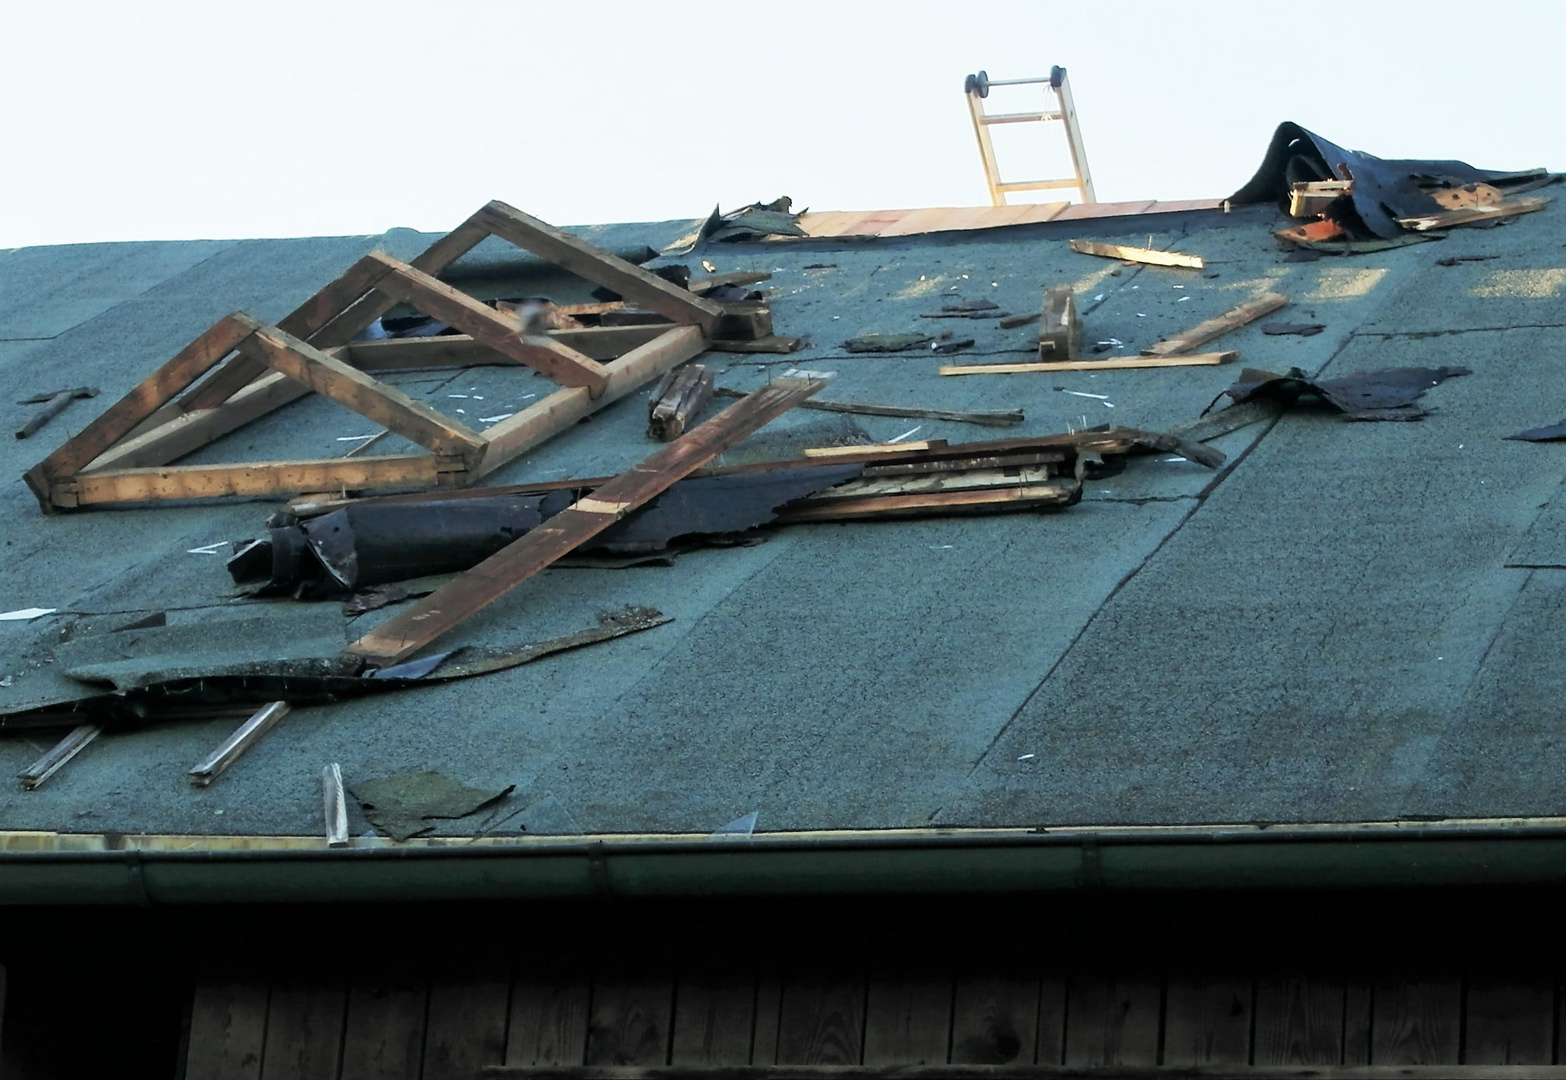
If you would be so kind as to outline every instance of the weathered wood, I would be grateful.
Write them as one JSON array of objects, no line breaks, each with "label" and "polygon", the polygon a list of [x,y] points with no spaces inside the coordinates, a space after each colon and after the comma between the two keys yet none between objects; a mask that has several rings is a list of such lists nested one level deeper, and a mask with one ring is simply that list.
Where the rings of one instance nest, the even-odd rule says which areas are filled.
[{"label": "weathered wood", "polygon": [[241,345],[240,349],[299,382],[435,453],[476,457],[484,444],[482,437],[456,420],[449,419],[426,404],[276,328],[260,328]]},{"label": "weathered wood", "polygon": [[1258,931],[1255,985],[1253,1062],[1259,1066],[1333,1066],[1344,1062],[1345,979],[1347,963],[1340,938],[1323,939],[1317,927],[1287,908]]},{"label": "weathered wood", "polygon": [[1073,292],[1069,286],[1052,286],[1045,291],[1039,328],[1039,349],[1041,361],[1048,358],[1055,362],[1069,362],[1081,352],[1082,327]]},{"label": "weathered wood", "polygon": [[1237,351],[1191,353],[1174,356],[1160,356],[1114,357],[1099,361],[1077,361],[976,365],[948,365],[939,367],[939,375],[1004,374],[1061,371],[1087,371],[1218,365],[1230,362],[1239,356]]},{"label": "weathered wood", "polygon": [[1293,217],[1312,217],[1322,214],[1341,198],[1352,194],[1353,182],[1341,180],[1298,182],[1291,185],[1288,214]]},{"label": "weathered wood", "polygon": [[1001,318],[998,323],[999,327],[1003,329],[1017,329],[1041,320],[1043,312],[1041,311],[1027,314],[1008,316]]},{"label": "weathered wood", "polygon": [[349,842],[346,802],[340,765],[335,762],[323,767],[322,779],[323,789],[323,805],[326,835],[328,847],[345,847]]},{"label": "weathered wood", "polygon": [[189,1041],[184,1074],[190,1080],[260,1080],[268,1000],[268,987],[260,981],[216,982],[202,980],[196,985],[191,1012]]},{"label": "weathered wood", "polygon": [[1068,243],[1075,252],[1112,258],[1135,263],[1171,267],[1201,269],[1205,268],[1205,260],[1201,257],[1181,253],[1077,239],[1073,239]]},{"label": "weathered wood", "polygon": [[285,701],[275,701],[259,709],[210,754],[187,772],[191,782],[198,786],[207,786],[272,728],[292,707]]},{"label": "weathered wood", "polygon": [[1081,487],[1076,480],[1059,479],[1048,483],[1000,489],[984,489],[973,491],[952,491],[904,495],[870,496],[856,498],[806,499],[779,510],[775,520],[782,524],[809,522],[854,520],[982,511],[1019,510],[1068,504],[1078,496]]},{"label": "weathered wood", "polygon": [[442,951],[446,969],[436,971],[430,985],[421,1080],[469,1080],[484,1066],[503,1064],[506,1053],[512,934],[491,932],[486,935],[488,948],[477,951],[462,949]]},{"label": "weathered wood", "polygon": [[[428,1003],[427,978],[413,965],[395,965],[384,955],[370,964],[354,978],[349,994],[342,1048],[341,1077],[359,1080],[420,1080]],[[384,944],[373,947],[384,950]]]},{"label": "weathered wood", "polygon": [[740,353],[788,354],[798,351],[805,342],[805,338],[771,334],[767,334],[752,340],[726,339],[713,339],[709,346],[714,352]]},{"label": "weathered wood", "polygon": [[[1023,422],[1025,418],[1023,410],[951,410],[883,405],[851,401],[812,399],[803,403],[798,407],[822,411],[895,417],[935,419],[994,427],[1008,427]],[[743,397],[745,392],[717,386],[713,392],[718,396],[734,398]]]},{"label": "weathered wood", "polygon": [[77,726],[42,756],[17,775],[24,790],[34,790],[44,784],[47,780],[81,752],[102,733],[102,726],[92,723],[86,723]]},{"label": "weathered wood", "polygon": [[1439,914],[1410,913],[1376,935],[1376,945],[1371,1062],[1378,1065],[1456,1065],[1460,1059],[1462,1003],[1462,957],[1460,949],[1431,950],[1429,942],[1451,938],[1461,921],[1449,907]]},{"label": "weathered wood", "polygon": [[[342,347],[349,363],[361,370],[368,371],[485,366],[515,366],[516,362],[467,334],[444,334],[431,337],[411,337],[352,343]],[[668,331],[669,323],[629,327],[593,327],[546,331],[545,337],[597,361],[610,360],[648,343]]]},{"label": "weathered wood", "polygon": [[929,440],[923,441],[898,443],[854,445],[835,447],[810,447],[802,450],[802,456],[806,458],[841,459],[845,458],[871,460],[886,454],[900,454],[938,449],[947,446],[946,440]]},{"label": "weathered wood", "polygon": [[863,1066],[782,1064],[768,1066],[701,1066],[564,1068],[558,1067],[495,1067],[483,1070],[481,1076],[526,1078],[530,1080],[835,1080],[1084,1080],[1566,1080],[1566,1066],[1374,1066],[1302,1067],[1121,1065],[1117,1066],[986,1065],[976,1064]]},{"label": "weathered wood", "polygon": [[656,441],[667,442],[684,433],[690,422],[710,400],[714,392],[714,373],[703,365],[694,364],[667,372],[653,392],[649,401],[648,412],[649,419],[648,436]]},{"label": "weathered wood", "polygon": [[137,425],[219,362],[259,328],[258,322],[237,311],[222,319],[27,473],[27,481],[47,507],[49,481],[73,474],[95,459]]},{"label": "weathered wood", "polygon": [[[1037,974],[1026,974],[1015,968],[990,974],[965,975],[958,978],[954,989],[950,1060],[953,1064],[1009,1065],[1033,1063],[1038,1044],[1040,981]],[[1049,1063],[1059,1064],[1058,1057]]]},{"label": "weathered wood", "polygon": [[1427,215],[1397,219],[1399,226],[1414,231],[1425,231],[1447,228],[1480,221],[1492,220],[1541,210],[1551,202],[1550,198],[1542,196],[1516,196],[1504,198],[1491,205],[1483,205],[1442,211]]},{"label": "weathered wood", "polygon": [[267,1010],[265,1043],[260,1080],[338,1080],[347,999],[346,980],[318,982],[289,978],[272,986]]},{"label": "weathered wood", "polygon": [[858,1065],[861,1059],[866,985],[864,979],[846,973],[836,974],[811,971],[785,980],[782,996],[776,1059],[779,1065]]},{"label": "weathered wood", "polygon": [[1251,1060],[1254,978],[1252,946],[1253,932],[1242,914],[1226,913],[1219,915],[1198,914],[1179,923],[1179,933],[1172,936],[1168,973],[1165,983],[1162,1065],[1248,1064]]},{"label": "weathered wood", "polygon": [[681,326],[666,329],[655,339],[608,364],[609,378],[603,394],[595,400],[585,388],[568,388],[559,390],[487,429],[485,452],[475,471],[476,476],[483,476],[575,424],[579,420],[634,391],[670,369],[700,354],[707,347],[701,331],[695,327]]},{"label": "weathered wood", "polygon": [[722,306],[699,298],[670,282],[499,201],[494,201],[478,212],[475,219],[491,232],[581,277],[677,322],[697,324],[710,334],[724,314]]},{"label": "weathered wood", "polygon": [[587,965],[582,962],[582,951],[575,941],[548,935],[521,935],[514,963],[506,1056],[507,1065],[581,1066],[585,1059],[591,986]]},{"label": "weathered wood", "polygon": [[1273,292],[1241,304],[1220,316],[1207,320],[1188,330],[1157,343],[1142,351],[1144,356],[1169,357],[1189,353],[1197,347],[1279,309],[1288,303],[1287,297]]},{"label": "weathered wood", "polygon": [[536,370],[564,386],[585,387],[595,392],[601,391],[607,381],[607,371],[598,363],[546,335],[522,336],[522,327],[515,317],[505,315],[429,275],[380,252],[369,257],[383,263],[389,271],[380,284],[381,291],[461,330],[492,350]]},{"label": "weathered wood", "polygon": [[885,474],[869,475],[809,496],[809,502],[828,502],[840,499],[873,496],[896,496],[1003,488],[1022,488],[1053,482],[1056,471],[1051,464],[1042,463],[1028,466],[989,469],[981,468],[958,470],[942,469],[890,475]]},{"label": "weathered wood", "polygon": [[24,439],[34,434],[52,419],[66,409],[74,399],[95,397],[98,392],[95,388],[83,388],[91,393],[80,390],[62,390],[49,397],[27,422],[15,431],[15,438]]},{"label": "weathered wood", "polygon": [[1463,1062],[1472,1065],[1551,1065],[1554,1053],[1555,1011],[1555,932],[1518,921],[1505,923],[1483,919],[1470,920],[1469,956],[1463,1008]]},{"label": "weathered wood", "polygon": [[754,973],[746,973],[735,967],[704,964],[682,973],[676,995],[670,1061],[676,1065],[703,1065],[746,1064],[750,1062],[757,998],[757,981]]},{"label": "weathered wood", "polygon": [[384,665],[411,655],[669,487],[826,384],[823,378],[782,378],[738,402],[558,514],[453,581],[348,646],[347,652]]},{"label": "weathered wood", "polygon": [[299,461],[200,466],[178,466],[108,470],[80,475],[53,488],[70,492],[75,504],[83,506],[120,503],[234,496],[288,496],[306,492],[422,488],[453,484],[464,471],[463,461],[430,455],[403,455],[354,459],[333,458]]},{"label": "weathered wood", "polygon": [[741,286],[760,283],[772,279],[771,272],[729,272],[717,274],[704,278],[694,278],[689,281],[687,287],[690,292],[702,296],[715,289],[730,286]]}]

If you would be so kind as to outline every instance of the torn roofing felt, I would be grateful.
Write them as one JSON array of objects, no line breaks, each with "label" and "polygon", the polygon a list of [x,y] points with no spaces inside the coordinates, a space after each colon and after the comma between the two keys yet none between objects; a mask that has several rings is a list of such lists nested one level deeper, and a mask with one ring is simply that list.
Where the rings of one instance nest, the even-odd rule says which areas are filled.
[{"label": "torn roofing felt", "polygon": [[1329,215],[1354,236],[1374,236],[1389,240],[1404,232],[1396,219],[1435,214],[1445,209],[1429,192],[1474,183],[1487,183],[1509,194],[1529,190],[1560,178],[1541,169],[1518,173],[1480,169],[1463,162],[1409,159],[1385,160],[1360,151],[1348,151],[1290,121],[1278,126],[1262,162],[1253,178],[1230,197],[1235,204],[1277,202],[1287,210],[1291,184],[1327,180],[1352,180],[1351,211],[1340,201]]},{"label": "torn roofing felt", "polygon": [[1240,379],[1223,392],[1237,403],[1259,398],[1271,398],[1291,405],[1302,397],[1316,397],[1339,409],[1351,420],[1387,420],[1402,421],[1423,419],[1431,411],[1416,403],[1427,390],[1450,378],[1471,374],[1471,369],[1460,366],[1448,366],[1437,369],[1412,367],[1363,372],[1332,379],[1314,378],[1296,368],[1283,375],[1252,369],[1243,370]]}]

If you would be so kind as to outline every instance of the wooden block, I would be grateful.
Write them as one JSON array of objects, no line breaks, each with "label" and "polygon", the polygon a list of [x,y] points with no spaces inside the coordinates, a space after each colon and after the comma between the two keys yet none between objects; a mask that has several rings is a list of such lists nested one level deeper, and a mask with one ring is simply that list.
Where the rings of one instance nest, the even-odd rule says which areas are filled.
[{"label": "wooden block", "polygon": [[323,767],[322,779],[323,789],[323,805],[328,847],[343,847],[349,844],[346,802],[340,765],[336,762]]},{"label": "wooden block", "polygon": [[408,657],[634,510],[826,384],[826,378],[781,378],[728,408],[574,504],[453,581],[348,646],[346,652],[384,666]]},{"label": "wooden block", "polygon": [[1353,186],[1352,181],[1331,180],[1293,183],[1290,192],[1289,214],[1293,217],[1312,217],[1322,214],[1336,201],[1352,194]]},{"label": "wooden block", "polygon": [[35,790],[83,750],[102,733],[102,727],[92,723],[78,725],[58,743],[30,766],[17,775],[24,790]]},{"label": "wooden block", "polygon": [[1089,254],[1149,265],[1198,269],[1206,267],[1203,257],[1179,253],[1115,244],[1102,243],[1078,239],[1074,239],[1069,242],[1072,249],[1080,253]]},{"label": "wooden block", "polygon": [[940,375],[1002,374],[1059,371],[1086,371],[1217,365],[1230,362],[1239,355],[1237,351],[1198,353],[1173,356],[1118,357],[1101,361],[1082,361],[973,365],[945,365],[938,369]]},{"label": "wooden block", "polygon": [[714,376],[711,370],[702,365],[690,365],[667,373],[655,389],[649,402],[649,419],[648,436],[656,441],[667,442],[683,433],[691,421],[714,395]]},{"label": "wooden block", "polygon": [[1081,349],[1082,327],[1076,308],[1074,294],[1069,286],[1052,286],[1045,291],[1039,331],[1041,361],[1047,353],[1052,358],[1068,361],[1077,356]]},{"label": "wooden block", "polygon": [[602,365],[545,335],[522,336],[522,326],[515,317],[504,315],[430,275],[381,253],[375,253],[368,257],[385,265],[389,271],[380,283],[382,291],[468,334],[494,351],[541,372],[562,385],[586,387],[600,393],[607,380],[607,372]]},{"label": "wooden block", "polygon": [[1219,316],[1205,321],[1186,331],[1157,343],[1142,352],[1149,356],[1172,356],[1190,352],[1199,346],[1281,308],[1289,302],[1286,296],[1270,293],[1244,303]]},{"label": "wooden block", "polygon": [[721,306],[699,298],[670,282],[499,201],[493,201],[475,215],[475,219],[494,234],[630,301],[655,311],[676,322],[699,325],[710,335],[724,313]]},{"label": "wooden block", "polygon": [[484,443],[482,437],[456,420],[449,419],[431,407],[276,328],[260,328],[242,344],[240,349],[299,382],[435,453],[476,458]]},{"label": "wooden block", "polygon": [[203,787],[208,785],[214,780],[279,721],[291,708],[286,701],[275,701],[259,709],[208,756],[188,771],[192,783]]}]

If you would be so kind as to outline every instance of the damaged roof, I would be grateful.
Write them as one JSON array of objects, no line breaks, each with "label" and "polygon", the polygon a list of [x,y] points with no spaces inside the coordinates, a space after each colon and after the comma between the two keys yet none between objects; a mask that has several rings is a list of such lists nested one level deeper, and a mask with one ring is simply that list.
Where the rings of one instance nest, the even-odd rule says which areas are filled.
[{"label": "damaged roof", "polygon": [[[36,792],[0,785],[0,829],[95,833],[320,835],[322,764],[338,762],[348,785],[430,768],[478,789],[513,789],[494,835],[711,832],[755,810],[757,832],[1355,821],[1561,816],[1558,705],[1566,667],[1553,638],[1566,597],[1566,545],[1558,528],[1565,447],[1505,438],[1566,416],[1566,388],[1556,370],[1566,335],[1566,211],[1559,202],[1501,228],[1454,230],[1445,240],[1348,257],[1292,260],[1271,235],[1286,220],[1271,206],[1049,221],[976,231],[711,245],[668,262],[710,260],[718,271],[768,271],[775,330],[813,343],[793,356],[706,353],[720,387],[746,392],[791,366],[837,372],[830,397],[945,410],[1024,410],[1023,435],[1112,423],[1159,431],[1193,420],[1248,367],[1329,379],[1369,369],[1468,367],[1473,373],[1430,390],[1420,423],[1352,423],[1331,408],[1299,408],[1214,441],[1229,457],[1218,472],[1163,454],[1086,485],[1079,505],[1057,512],[786,526],[759,534],[760,544],[687,551],[665,566],[550,569],[453,631],[450,644],[516,646],[579,630],[631,604],[673,619],[653,629],[482,677],[296,709],[210,787],[191,787],[185,772],[231,734],[234,716],[107,733]],[[434,238],[400,229],[382,236],[34,248],[0,254],[0,369],[11,401],[67,386],[100,386],[30,439],[3,444],[5,542],[0,609],[56,608],[34,621],[0,621],[0,702],[8,712],[66,693],[65,666],[203,670],[227,658],[331,655],[396,609],[345,617],[340,602],[236,599],[218,544],[260,535],[271,506],[248,501],[43,516],[19,475],[225,313],[240,308],[273,321],[374,248],[408,259]],[[852,353],[841,344],[862,334],[960,331],[965,364],[1037,358],[1037,327],[1002,329],[997,319],[924,320],[952,300],[993,300],[996,313],[1034,313],[1049,285],[1074,289],[1090,345],[1128,355],[1267,292],[1290,298],[1276,318],[1325,326],[1323,333],[1268,335],[1257,321],[1222,338],[1239,365],[942,377],[936,352]],[[615,475],[650,454],[643,389],[492,475],[501,484]],[[971,424],[793,410],[721,459],[752,462],[855,441],[995,438]],[[321,399],[304,399],[191,456],[192,462],[338,456],[375,426]],[[385,380],[453,417],[477,418],[514,410],[553,384],[524,370],[389,372]],[[1123,264],[1070,250],[1080,236],[1200,254],[1205,270]],[[665,248],[691,227],[678,222],[579,231],[606,249]],[[0,739],[0,768],[20,772],[61,734],[24,730]],[[472,254],[474,279],[511,272],[488,244]],[[441,821],[436,834],[472,835],[471,821]],[[119,630],[162,613],[167,627]],[[350,832],[371,827],[351,804]],[[15,427],[37,406],[12,406]]]}]

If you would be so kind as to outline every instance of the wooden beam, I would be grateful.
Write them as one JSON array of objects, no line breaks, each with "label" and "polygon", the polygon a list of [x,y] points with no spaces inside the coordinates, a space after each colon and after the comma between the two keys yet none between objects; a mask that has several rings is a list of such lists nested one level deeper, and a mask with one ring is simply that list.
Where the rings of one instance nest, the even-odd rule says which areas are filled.
[{"label": "wooden beam", "polygon": [[1339,199],[1352,194],[1353,182],[1341,180],[1299,182],[1292,184],[1290,190],[1289,215],[1293,217],[1313,217],[1322,214]]},{"label": "wooden beam", "polygon": [[[515,366],[516,362],[466,334],[451,334],[428,337],[413,337],[354,343],[341,347],[341,355],[356,368],[367,371],[399,370],[415,368],[460,368],[478,366]],[[619,327],[594,327],[548,331],[545,337],[594,360],[603,361],[614,359],[659,337],[670,329],[669,323],[652,325]]]},{"label": "wooden beam", "polygon": [[346,801],[340,765],[334,762],[322,768],[323,804],[328,847],[343,847],[349,844]]},{"label": "wooden beam", "polygon": [[1072,503],[1081,488],[1075,479],[1054,479],[1047,482],[1018,483],[1013,479],[1012,486],[891,494],[848,495],[831,498],[814,497],[778,511],[775,521],[782,524],[873,519],[946,513],[1028,509]]},{"label": "wooden beam", "polygon": [[1227,351],[1173,356],[1158,356],[1120,357],[1103,360],[976,365],[946,365],[939,368],[939,375],[1003,374],[1060,371],[1087,371],[1214,365],[1230,362],[1239,355],[1237,351]]},{"label": "wooden beam", "polygon": [[562,385],[588,388],[596,393],[602,391],[608,376],[602,365],[549,337],[542,335],[521,336],[522,325],[513,317],[505,315],[421,271],[381,253],[374,253],[369,257],[383,263],[389,271],[380,284],[382,291],[468,334],[492,350],[539,371]]},{"label": "wooden beam", "polygon": [[1201,345],[1277,310],[1288,303],[1287,297],[1273,292],[1240,305],[1221,315],[1205,321],[1186,331],[1157,343],[1142,352],[1148,356],[1171,356],[1189,352]]},{"label": "wooden beam", "polygon": [[1047,354],[1058,360],[1071,360],[1081,352],[1082,327],[1073,292],[1069,285],[1051,286],[1045,291],[1039,329],[1039,352],[1041,361]]},{"label": "wooden beam", "polygon": [[782,378],[732,405],[632,468],[560,512],[464,574],[351,644],[346,651],[382,667],[410,656],[665,490],[797,403],[826,386],[826,377]]},{"label": "wooden beam", "polygon": [[239,311],[222,319],[27,473],[26,480],[49,511],[48,491],[51,482],[58,478],[70,476],[91,462],[160,407],[185,389],[259,329],[259,323]]},{"label": "wooden beam", "polygon": [[192,784],[203,787],[207,786],[265,734],[291,709],[287,701],[275,701],[259,709],[210,754],[187,772]]},{"label": "wooden beam", "polygon": [[99,724],[87,723],[77,726],[40,758],[17,775],[24,790],[35,790],[83,750],[103,732]]},{"label": "wooden beam", "polygon": [[676,366],[700,354],[707,345],[699,328],[687,326],[666,327],[658,337],[607,365],[609,377],[603,394],[595,400],[585,388],[565,388],[554,393],[485,430],[486,448],[473,476],[483,476],[571,426],[581,419],[634,391]]},{"label": "wooden beam", "polygon": [[628,300],[681,323],[699,325],[710,335],[724,314],[723,306],[702,299],[664,279],[526,214],[500,201],[493,201],[475,215],[475,219],[492,233]]},{"label": "wooden beam", "polygon": [[1069,243],[1073,250],[1081,253],[1112,258],[1142,264],[1182,268],[1203,269],[1206,263],[1202,257],[1174,252],[1078,239],[1072,239]]},{"label": "wooden beam", "polygon": [[1494,204],[1447,210],[1428,215],[1397,219],[1398,224],[1404,228],[1415,231],[1426,231],[1451,227],[1474,222],[1501,218],[1541,210],[1553,200],[1542,196],[1519,196],[1502,199]]},{"label": "wooden beam", "polygon": [[648,408],[649,421],[648,436],[656,441],[668,442],[684,433],[690,422],[714,395],[714,373],[704,365],[694,364],[667,372],[650,397]]},{"label": "wooden beam", "polygon": [[431,407],[291,335],[275,328],[261,328],[241,345],[241,350],[330,399],[434,452],[444,454],[477,457],[484,444],[482,437],[461,423],[448,418]]},{"label": "wooden beam", "polygon": [[79,506],[231,496],[289,496],[307,492],[421,488],[453,485],[463,478],[465,467],[462,459],[423,454],[349,459],[339,458],[296,461],[102,470],[59,482],[56,486]]}]

